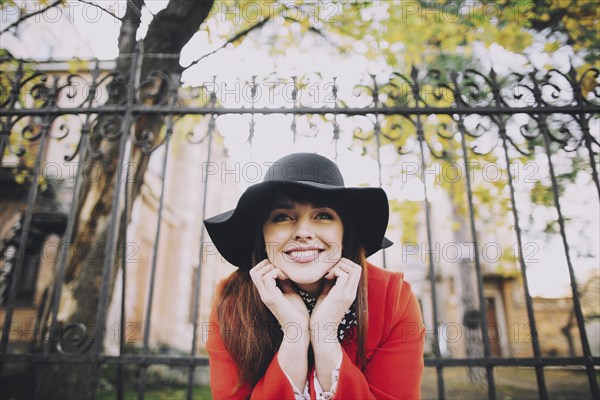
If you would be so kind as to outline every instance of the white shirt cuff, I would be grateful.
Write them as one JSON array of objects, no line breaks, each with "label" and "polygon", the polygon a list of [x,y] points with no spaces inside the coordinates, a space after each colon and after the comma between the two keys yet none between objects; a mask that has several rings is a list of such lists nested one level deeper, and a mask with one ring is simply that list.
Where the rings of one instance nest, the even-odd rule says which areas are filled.
[{"label": "white shirt cuff", "polygon": [[[317,400],[328,400],[332,399],[334,395],[337,388],[337,384],[343,356],[343,353],[339,361],[334,369],[333,369],[331,377],[332,377],[332,385],[330,391],[323,391],[323,390],[315,374],[314,375],[313,383],[314,385]],[[310,400],[309,384],[308,381],[305,383],[303,392],[296,386],[282,367],[284,373],[291,385],[293,389],[294,395],[295,400]]]},{"label": "white shirt cuff", "polygon": [[307,380],[305,384],[303,392],[299,390],[292,380],[282,368],[282,370],[287,378],[292,387],[294,394],[294,399],[297,400],[310,400],[309,385]]},{"label": "white shirt cuff", "polygon": [[333,369],[331,377],[332,377],[332,382],[331,389],[325,392],[320,385],[315,373],[314,377],[314,384],[316,395],[317,400],[327,400],[332,399],[334,395],[337,388],[337,384],[339,376],[340,369],[343,357],[343,354],[342,354],[339,361],[334,369]]}]

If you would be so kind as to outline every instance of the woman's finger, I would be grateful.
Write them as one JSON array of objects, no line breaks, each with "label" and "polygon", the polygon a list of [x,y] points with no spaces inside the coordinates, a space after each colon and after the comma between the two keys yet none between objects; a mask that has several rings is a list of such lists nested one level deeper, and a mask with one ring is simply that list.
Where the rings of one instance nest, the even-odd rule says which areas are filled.
[{"label": "woman's finger", "polygon": [[349,270],[356,272],[358,272],[362,271],[362,266],[346,258],[341,258],[338,264],[344,266]]},{"label": "woman's finger", "polygon": [[274,267],[272,267],[272,268],[264,273],[263,278],[263,279],[275,282],[275,281],[279,275],[280,271]]},{"label": "woman's finger", "polygon": [[358,285],[362,272],[362,268],[361,266],[346,259],[342,259],[339,265],[342,270],[346,271],[349,275],[349,283],[353,285]]},{"label": "woman's finger", "polygon": [[251,277],[260,275],[262,271],[270,265],[270,263],[268,259],[264,259],[251,269],[249,273]]},{"label": "woman's finger", "polygon": [[283,298],[283,292],[277,285],[277,277],[279,276],[280,272],[274,265],[270,264],[259,271],[260,276],[257,276],[253,281],[263,302],[276,316],[278,314],[276,310],[279,306]]},{"label": "woman's finger", "polygon": [[351,303],[355,300],[362,270],[361,266],[346,259],[341,259],[336,265],[334,272],[337,277],[335,287],[338,288],[336,296],[340,296],[344,303]]},{"label": "woman's finger", "polygon": [[335,267],[333,267],[325,274],[324,279],[328,280],[332,280],[335,279],[335,275],[333,270],[334,270]]},{"label": "woman's finger", "polygon": [[337,266],[333,269],[333,272],[336,278],[335,282],[335,286],[340,287],[346,287],[349,275],[346,271],[344,271],[339,265],[335,265]]},{"label": "woman's finger", "polygon": [[[268,259],[264,260],[251,270],[251,278],[254,284],[258,290],[261,297],[264,299],[270,289],[269,287],[275,286],[274,278],[269,278],[268,276],[275,268],[273,264],[271,264]],[[274,282],[271,284],[267,283],[270,281]]]},{"label": "woman's finger", "polygon": [[340,268],[341,268],[348,273],[353,276],[359,276],[362,272],[362,268],[358,265],[353,263],[343,262],[343,261],[339,263]]},{"label": "woman's finger", "polygon": [[256,271],[251,275],[251,279],[254,281],[257,286],[259,285],[263,285],[265,282],[265,277],[269,272],[273,270],[273,266],[271,265],[266,265]]}]

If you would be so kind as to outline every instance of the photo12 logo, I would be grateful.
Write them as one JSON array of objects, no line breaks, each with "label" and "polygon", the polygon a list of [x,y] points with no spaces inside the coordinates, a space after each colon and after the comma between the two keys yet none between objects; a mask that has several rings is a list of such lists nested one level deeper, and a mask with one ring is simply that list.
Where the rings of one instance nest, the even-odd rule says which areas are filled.
[{"label": "photo12 logo", "polygon": [[435,242],[430,246],[425,242],[418,243],[414,242],[404,242],[402,245],[402,262],[405,263],[411,260],[417,260],[422,263],[426,263],[430,258],[436,263],[443,262],[452,263],[456,263],[464,261],[471,262],[476,262],[476,252],[480,259],[488,263],[496,263],[503,259],[507,258],[518,261],[520,254],[523,258],[523,261],[529,264],[539,263],[539,259],[536,257],[540,252],[540,245],[535,242],[527,242],[522,244],[522,250],[517,242],[504,246],[496,242],[479,243],[475,242],[449,242],[445,243]]}]

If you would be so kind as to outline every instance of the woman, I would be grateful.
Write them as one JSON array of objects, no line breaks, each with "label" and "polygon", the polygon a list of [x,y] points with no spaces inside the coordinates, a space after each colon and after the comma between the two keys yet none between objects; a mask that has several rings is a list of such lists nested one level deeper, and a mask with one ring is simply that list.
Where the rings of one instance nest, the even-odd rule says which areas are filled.
[{"label": "woman", "polygon": [[211,316],[212,328],[205,344],[210,360],[212,393],[214,398],[299,399],[337,398],[342,399],[419,399],[423,362],[424,329],[418,302],[402,275],[375,267],[366,261],[366,257],[392,244],[384,235],[388,221],[387,197],[381,188],[346,188],[340,171],[332,161],[316,154],[296,153],[282,158],[270,166],[263,181],[247,189],[242,195],[235,209],[204,221],[208,232],[222,256],[239,269],[219,284]]}]

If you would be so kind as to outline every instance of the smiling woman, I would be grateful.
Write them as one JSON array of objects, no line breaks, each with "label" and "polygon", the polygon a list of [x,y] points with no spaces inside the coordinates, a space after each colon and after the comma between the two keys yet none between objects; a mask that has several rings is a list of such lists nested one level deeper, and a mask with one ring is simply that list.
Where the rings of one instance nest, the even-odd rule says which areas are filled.
[{"label": "smiling woman", "polygon": [[204,221],[208,232],[221,254],[239,269],[218,285],[210,322],[218,328],[208,338],[206,346],[210,359],[213,398],[323,399],[328,398],[419,398],[423,363],[424,328],[418,303],[403,275],[383,270],[368,263],[366,257],[392,244],[384,235],[388,220],[387,196],[381,188],[346,188],[338,167],[325,157],[308,153],[298,153],[281,158],[270,167],[263,182],[246,189],[235,209]]},{"label": "smiling woman", "polygon": [[276,205],[266,218],[263,227],[263,234],[266,246],[267,256],[287,278],[296,283],[298,287],[312,295],[317,295],[323,278],[327,272],[331,270],[341,257],[343,230],[343,224],[337,212],[330,207],[316,207],[311,204],[305,204],[289,199]]}]

